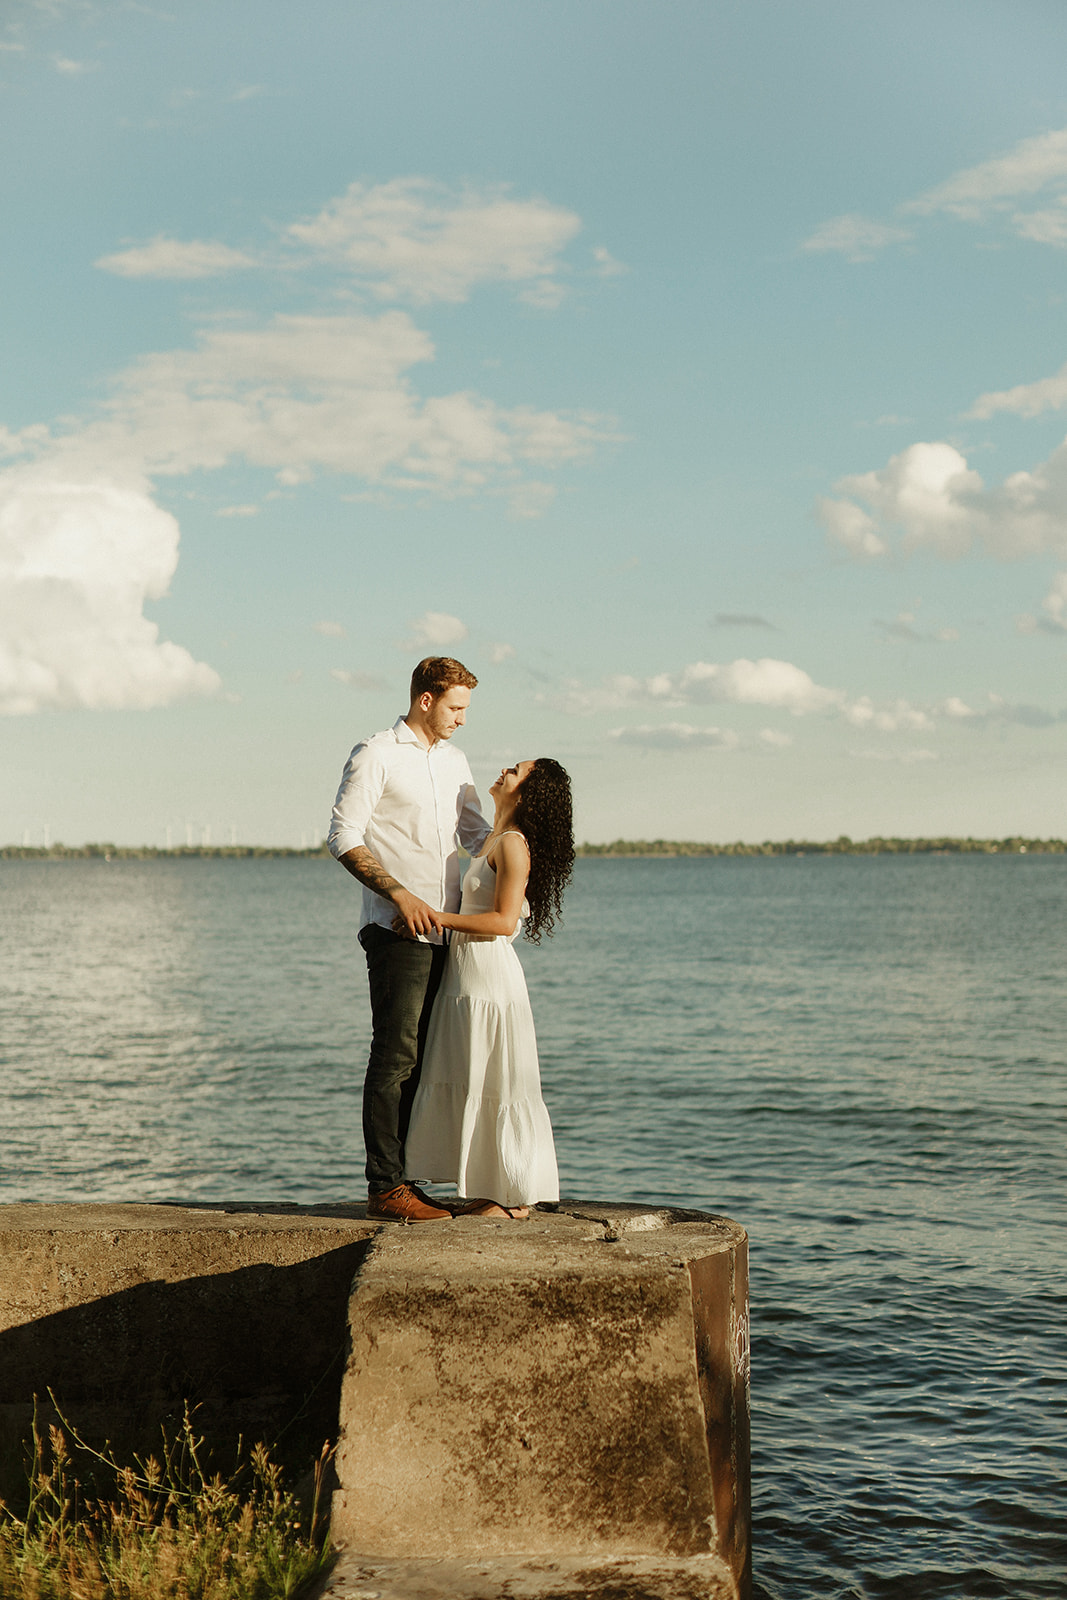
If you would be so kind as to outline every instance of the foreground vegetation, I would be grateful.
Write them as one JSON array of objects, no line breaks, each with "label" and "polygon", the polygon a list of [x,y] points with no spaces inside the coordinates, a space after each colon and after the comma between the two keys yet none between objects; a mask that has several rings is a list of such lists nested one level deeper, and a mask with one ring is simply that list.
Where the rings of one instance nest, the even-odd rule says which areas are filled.
[{"label": "foreground vegetation", "polygon": [[[1060,854],[1067,852],[1067,842],[1059,839],[1038,839],[1016,836],[1001,838],[942,837],[910,838],[876,836],[859,842],[843,835],[832,841],[780,841],[719,843],[663,840],[618,840],[604,844],[582,843],[575,848],[578,857],[666,857],[822,855],[836,854],[1015,853]],[[324,843],[307,849],[230,845],[164,848],[93,843],[72,847],[58,843],[45,847],[7,845],[0,848],[0,859],[115,859],[124,860],[202,858],[321,858],[330,855]]]},{"label": "foreground vegetation", "polygon": [[281,1485],[281,1470],[258,1444],[225,1480],[204,1465],[204,1440],[196,1436],[188,1410],[176,1439],[163,1438],[162,1458],[134,1459],[133,1466],[121,1466],[110,1450],[94,1451],[67,1422],[44,1430],[35,1419],[27,1491],[18,1509],[0,1501],[0,1594],[7,1600],[277,1600],[295,1600],[330,1564],[319,1500],[329,1456],[325,1448],[316,1469],[314,1500],[306,1512]]}]

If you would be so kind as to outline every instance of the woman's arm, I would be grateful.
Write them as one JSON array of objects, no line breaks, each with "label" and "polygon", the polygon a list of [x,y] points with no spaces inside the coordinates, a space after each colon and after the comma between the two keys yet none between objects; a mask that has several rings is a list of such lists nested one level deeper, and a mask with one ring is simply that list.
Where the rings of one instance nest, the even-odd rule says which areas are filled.
[{"label": "woman's arm", "polygon": [[490,853],[496,873],[493,911],[468,915],[432,912],[431,917],[436,927],[482,936],[511,936],[518,926],[530,865],[529,851],[525,841],[519,833],[507,833],[499,840]]}]

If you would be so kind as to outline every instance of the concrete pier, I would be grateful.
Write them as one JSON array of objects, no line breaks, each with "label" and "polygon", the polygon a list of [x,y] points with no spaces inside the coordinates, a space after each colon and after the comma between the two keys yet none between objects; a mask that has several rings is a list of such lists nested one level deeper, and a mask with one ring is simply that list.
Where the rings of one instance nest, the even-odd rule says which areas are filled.
[{"label": "concrete pier", "polygon": [[0,1494],[19,1477],[36,1395],[47,1419],[50,1388],[68,1418],[93,1441],[110,1438],[119,1451],[159,1451],[161,1422],[179,1423],[185,1399],[198,1404],[197,1427],[214,1444],[232,1449],[238,1438],[282,1440],[293,1466],[335,1436],[351,1282],[377,1231],[358,1207],[100,1205],[0,1205]]},{"label": "concrete pier", "polygon": [[522,1223],[463,1219],[413,1228],[369,1222],[362,1207],[0,1206],[0,1440],[9,1457],[25,1432],[34,1397],[50,1389],[83,1431],[145,1447],[139,1430],[195,1400],[214,1437],[290,1437],[297,1419],[313,1453],[324,1437],[338,1438],[332,1530],[342,1558],[322,1592],[332,1600],[375,1594],[382,1600],[483,1600],[609,1595],[615,1600],[744,1600],[750,1589],[747,1238],[735,1223],[703,1213],[567,1201]]}]

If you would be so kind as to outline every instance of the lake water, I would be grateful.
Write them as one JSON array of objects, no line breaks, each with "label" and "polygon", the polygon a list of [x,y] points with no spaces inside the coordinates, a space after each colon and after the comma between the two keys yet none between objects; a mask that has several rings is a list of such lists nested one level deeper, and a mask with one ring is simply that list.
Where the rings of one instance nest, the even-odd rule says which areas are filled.
[{"label": "lake water", "polygon": [[[754,1541],[757,1594],[772,1600],[1062,1599],[1067,1580],[1067,856],[807,858],[579,861],[562,931],[541,950],[524,948],[565,1195],[697,1205],[738,1219],[751,1235]],[[0,861],[0,1200],[348,1200],[362,1196],[359,1090],[369,1021],[355,885],[329,860]]]}]

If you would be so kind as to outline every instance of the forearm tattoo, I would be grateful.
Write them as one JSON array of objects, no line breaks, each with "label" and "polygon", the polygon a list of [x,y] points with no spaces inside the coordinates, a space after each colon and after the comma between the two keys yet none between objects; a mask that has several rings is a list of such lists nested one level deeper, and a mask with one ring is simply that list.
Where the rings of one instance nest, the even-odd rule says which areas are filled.
[{"label": "forearm tattoo", "polygon": [[402,885],[388,873],[366,848],[358,847],[346,852],[341,859],[346,868],[364,885],[383,898],[391,899],[394,892],[403,889]]}]

